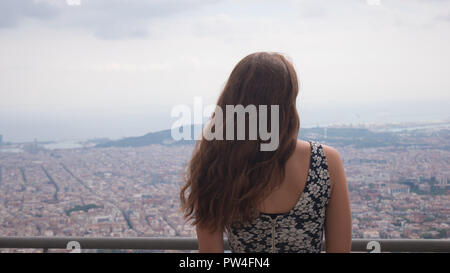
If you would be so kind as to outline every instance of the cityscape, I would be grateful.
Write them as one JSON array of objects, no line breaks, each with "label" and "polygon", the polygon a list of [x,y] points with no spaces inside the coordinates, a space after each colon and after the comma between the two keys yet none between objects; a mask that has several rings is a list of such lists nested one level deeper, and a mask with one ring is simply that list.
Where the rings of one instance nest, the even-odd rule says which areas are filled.
[{"label": "cityscape", "polygon": [[[195,237],[195,230],[189,223],[185,223],[180,210],[179,195],[183,170],[191,155],[193,148],[192,143],[181,143],[177,145],[170,145],[165,142],[134,146],[104,145],[106,140],[93,140],[80,143],[80,147],[56,148],[36,141],[32,143],[0,143],[0,236],[72,236],[95,237]],[[367,128],[322,127],[300,130],[300,139],[312,140],[335,147],[340,153],[344,163],[350,192],[353,226],[353,238],[419,239],[450,239],[450,132],[449,128],[422,127],[417,129],[399,130],[385,126],[377,127]]]}]

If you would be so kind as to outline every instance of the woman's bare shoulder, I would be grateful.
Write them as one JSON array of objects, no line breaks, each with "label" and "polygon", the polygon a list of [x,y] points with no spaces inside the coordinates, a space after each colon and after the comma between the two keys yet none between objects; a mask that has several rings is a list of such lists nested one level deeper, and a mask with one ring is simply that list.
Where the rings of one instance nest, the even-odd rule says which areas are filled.
[{"label": "woman's bare shoulder", "polygon": [[340,155],[337,149],[333,147],[323,144],[321,144],[322,147],[328,162],[330,165],[330,160],[332,164],[333,163],[336,163],[336,161],[340,161],[341,160]]},{"label": "woman's bare shoulder", "polygon": [[[335,161],[336,159],[340,159],[339,152],[334,148],[330,146],[323,144],[321,144],[322,147],[327,158],[328,159],[329,157],[331,161]],[[309,142],[307,141],[302,140],[298,139],[297,141],[297,145],[296,150],[299,152],[312,149],[311,148]]]},{"label": "woman's bare shoulder", "polygon": [[342,159],[337,149],[333,147],[323,144],[322,143],[322,147],[325,154],[326,160],[328,165],[328,169],[330,173],[332,186],[336,180],[332,178],[335,176],[336,178],[336,174],[339,174],[343,169],[343,164]]},{"label": "woman's bare shoulder", "polygon": [[309,146],[309,142],[308,141],[300,140],[302,139],[297,139],[297,148]]},{"label": "woman's bare shoulder", "polygon": [[[322,147],[325,154],[328,165],[332,167],[339,165],[342,161],[339,153],[338,150],[333,147],[323,144],[321,144]],[[310,143],[307,141],[302,140],[298,139],[297,142],[296,152],[299,154],[306,155],[305,151],[310,151],[311,147],[310,148]]]},{"label": "woman's bare shoulder", "polygon": [[309,160],[309,156],[307,159],[306,155],[310,155],[311,149],[310,142],[298,139],[297,138],[297,143],[296,147],[295,152],[297,155],[297,157],[300,157],[305,160]]}]

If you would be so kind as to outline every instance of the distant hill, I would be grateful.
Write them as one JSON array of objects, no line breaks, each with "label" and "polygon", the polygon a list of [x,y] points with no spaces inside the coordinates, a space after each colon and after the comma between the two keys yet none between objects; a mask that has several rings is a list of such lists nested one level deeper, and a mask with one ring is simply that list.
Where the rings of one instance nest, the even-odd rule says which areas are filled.
[{"label": "distant hill", "polygon": [[[358,148],[387,146],[392,145],[398,145],[400,142],[400,138],[396,134],[388,132],[374,132],[364,128],[334,128],[316,127],[314,128],[301,128],[300,131],[299,137],[304,140],[311,140],[338,145],[353,145]],[[196,142],[193,140],[186,140],[174,141],[171,135],[171,129],[153,132],[152,132],[142,136],[128,137],[118,140],[99,143],[94,147],[134,147],[145,146],[153,144],[158,144],[171,146],[174,145],[192,145]],[[191,132],[193,132],[194,125],[191,128]]]},{"label": "distant hill", "polygon": [[177,141],[173,140],[171,133],[171,129],[167,129],[169,130],[165,130],[154,132],[149,133],[142,136],[133,137],[129,137],[123,138],[119,140],[111,141],[97,144],[95,147],[136,147],[145,146],[153,144],[172,145],[182,145],[193,144],[196,142],[193,140],[183,140]]}]

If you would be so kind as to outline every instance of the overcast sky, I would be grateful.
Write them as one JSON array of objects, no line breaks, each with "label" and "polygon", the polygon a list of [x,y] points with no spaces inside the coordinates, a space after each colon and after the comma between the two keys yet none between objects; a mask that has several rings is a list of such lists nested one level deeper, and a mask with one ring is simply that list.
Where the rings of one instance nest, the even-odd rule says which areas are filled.
[{"label": "overcast sky", "polygon": [[[308,112],[310,120],[317,112],[332,106],[336,111],[364,105],[393,105],[397,102],[410,102],[419,107],[422,102],[427,104],[423,109],[439,108],[443,119],[450,117],[450,70],[450,0],[326,0],[295,1],[233,0],[228,1],[210,0],[1,0],[0,5],[0,131],[8,139],[50,138],[50,134],[67,137],[77,132],[82,136],[119,136],[132,135],[169,127],[171,106],[181,103],[192,105],[194,96],[201,96],[206,104],[214,103],[234,65],[243,57],[255,51],[277,51],[285,54],[292,60],[299,75],[301,87],[298,106]],[[43,134],[44,126],[54,127],[48,135]],[[329,122],[337,122],[335,114],[331,110]],[[70,120],[75,122],[65,129],[55,127],[70,124]],[[309,124],[305,113],[304,124]]]}]

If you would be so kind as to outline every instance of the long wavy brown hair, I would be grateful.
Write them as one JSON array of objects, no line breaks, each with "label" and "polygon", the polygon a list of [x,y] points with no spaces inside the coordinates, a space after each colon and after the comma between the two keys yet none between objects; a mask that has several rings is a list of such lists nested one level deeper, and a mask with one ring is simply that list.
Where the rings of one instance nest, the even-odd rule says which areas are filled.
[{"label": "long wavy brown hair", "polygon": [[[256,105],[267,105],[269,110],[271,105],[279,105],[279,144],[277,149],[273,151],[260,151],[260,144],[265,142],[258,137],[257,140],[206,140],[203,136],[195,145],[192,157],[186,168],[184,175],[185,183],[180,192],[181,208],[187,221],[192,220],[192,225],[198,225],[213,232],[217,230],[228,230],[233,226],[238,226],[254,219],[259,213],[259,205],[283,180],[285,176],[285,164],[294,151],[299,129],[299,119],[296,107],[296,100],[298,93],[298,81],[293,65],[282,55],[277,53],[259,52],[245,57],[234,67],[217,102],[217,106],[225,111],[227,105]],[[266,127],[270,130],[270,110]],[[246,130],[248,132],[248,118],[246,114]],[[224,120],[222,129],[226,127],[226,120]],[[234,122],[235,129],[236,133],[236,122]],[[223,129],[224,135],[227,130]]]}]

